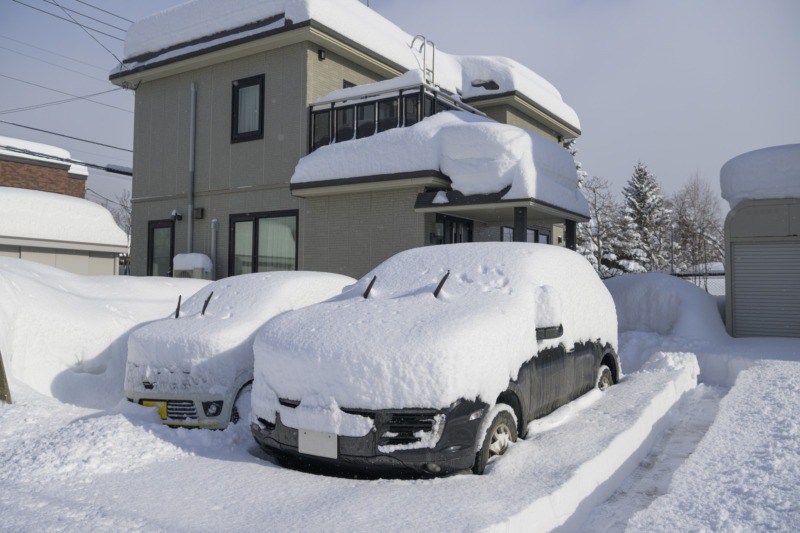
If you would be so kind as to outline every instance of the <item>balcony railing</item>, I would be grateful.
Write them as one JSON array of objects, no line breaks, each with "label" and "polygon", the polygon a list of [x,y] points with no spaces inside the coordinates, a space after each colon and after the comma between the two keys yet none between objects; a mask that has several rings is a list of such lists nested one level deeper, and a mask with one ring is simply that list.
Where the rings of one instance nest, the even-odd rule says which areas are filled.
[{"label": "balcony railing", "polygon": [[416,85],[386,92],[339,100],[319,102],[310,107],[310,129],[309,150],[313,151],[322,146],[330,144],[363,138],[394,128],[411,126],[430,116],[442,111],[463,110],[475,114],[484,115],[481,112],[465,104],[455,97],[426,85]]}]

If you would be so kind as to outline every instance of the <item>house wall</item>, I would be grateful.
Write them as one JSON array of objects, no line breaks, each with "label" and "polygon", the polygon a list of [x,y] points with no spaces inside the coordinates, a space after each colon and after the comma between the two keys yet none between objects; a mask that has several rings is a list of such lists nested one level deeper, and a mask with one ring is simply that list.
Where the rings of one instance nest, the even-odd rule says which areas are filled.
[{"label": "house wall", "polygon": [[20,246],[0,245],[0,257],[18,258],[58,268],[75,274],[86,275],[117,275],[119,266],[118,254],[109,252],[94,252],[82,250],[73,250],[54,248],[38,248],[27,246]]},{"label": "house wall", "polygon": [[489,106],[476,104],[476,107],[486,114],[489,117],[499,122],[519,127],[539,134],[556,143],[561,143],[557,133],[544,127],[540,124],[511,106],[506,104]]},{"label": "house wall", "polygon": [[38,163],[27,163],[0,159],[0,186],[37,190],[62,194],[85,199],[85,186],[86,180],[75,177],[70,177],[67,169],[63,165],[49,164],[45,162]]}]

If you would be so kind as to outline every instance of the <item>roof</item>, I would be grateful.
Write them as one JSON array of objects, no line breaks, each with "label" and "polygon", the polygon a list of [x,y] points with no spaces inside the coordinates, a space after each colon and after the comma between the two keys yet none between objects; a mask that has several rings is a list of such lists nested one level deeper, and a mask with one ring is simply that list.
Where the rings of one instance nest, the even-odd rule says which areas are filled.
[{"label": "roof", "polygon": [[[77,164],[72,164],[58,161],[61,159],[72,159],[70,153],[64,149],[48,145],[4,136],[0,136],[0,156],[8,157],[36,162],[59,163],[69,167],[68,174],[84,177],[88,177],[88,167]],[[7,148],[14,148],[23,151],[11,150]]]},{"label": "roof", "polygon": [[[433,50],[420,51],[419,43],[413,47],[414,37],[357,0],[194,0],[144,18],[131,27],[126,37],[124,62],[111,72],[112,79],[125,76],[127,72],[140,71],[195,55],[289,31],[310,23],[325,32],[347,39],[372,56],[377,56],[384,62],[405,71],[422,68],[423,55]],[[529,68],[509,58],[481,56],[460,56],[435,51],[435,84],[466,99],[517,93],[535,102],[579,132],[580,124],[576,112],[564,102],[556,88]]]},{"label": "roof", "polygon": [[723,198],[728,201],[732,209],[745,200],[800,198],[800,143],[765,148],[741,154],[724,164],[720,172],[720,183]]}]

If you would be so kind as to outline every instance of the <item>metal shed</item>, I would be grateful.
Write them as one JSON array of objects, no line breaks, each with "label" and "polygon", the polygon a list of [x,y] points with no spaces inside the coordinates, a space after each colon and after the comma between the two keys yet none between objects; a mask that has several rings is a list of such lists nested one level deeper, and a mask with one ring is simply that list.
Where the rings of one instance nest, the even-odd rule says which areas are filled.
[{"label": "metal shed", "polygon": [[726,163],[721,172],[723,194],[732,206],[725,223],[726,261],[726,324],[729,333],[736,337],[757,336],[800,337],[800,145],[790,145],[761,150],[742,155]]}]

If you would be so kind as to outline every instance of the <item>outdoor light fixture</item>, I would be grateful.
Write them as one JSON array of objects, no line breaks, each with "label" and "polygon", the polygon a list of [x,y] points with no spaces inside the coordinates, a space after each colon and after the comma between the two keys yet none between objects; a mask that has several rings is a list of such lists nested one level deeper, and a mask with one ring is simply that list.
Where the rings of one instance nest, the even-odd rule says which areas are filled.
[{"label": "outdoor light fixture", "polygon": [[319,61],[324,61],[326,58],[326,51],[323,49],[319,49],[318,52],[318,57]]},{"label": "outdoor light fixture", "polygon": [[182,214],[175,209],[173,209],[171,215],[171,219],[173,222],[176,221],[181,221],[182,219]]}]

